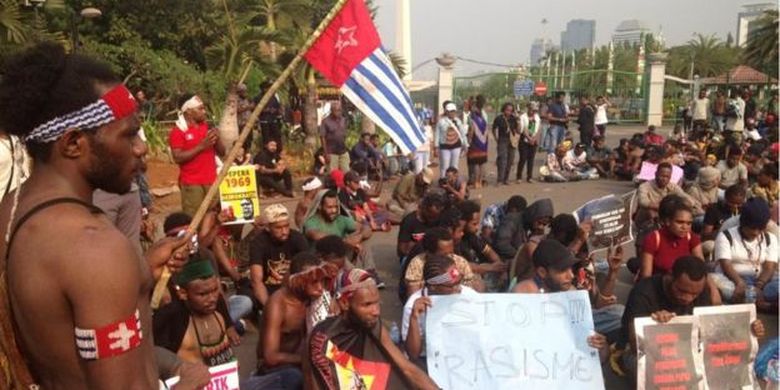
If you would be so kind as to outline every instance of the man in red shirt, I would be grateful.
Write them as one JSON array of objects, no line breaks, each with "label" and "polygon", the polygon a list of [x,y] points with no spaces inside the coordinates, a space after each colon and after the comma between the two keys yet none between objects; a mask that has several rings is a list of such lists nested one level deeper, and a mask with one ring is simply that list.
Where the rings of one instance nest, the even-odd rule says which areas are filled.
[{"label": "man in red shirt", "polygon": [[174,161],[180,166],[179,184],[181,193],[182,211],[190,215],[194,215],[210,187],[216,179],[217,174],[216,155],[223,156],[225,152],[224,146],[220,141],[217,129],[208,129],[205,107],[200,97],[193,96],[181,105],[179,117],[169,135],[169,143]]}]

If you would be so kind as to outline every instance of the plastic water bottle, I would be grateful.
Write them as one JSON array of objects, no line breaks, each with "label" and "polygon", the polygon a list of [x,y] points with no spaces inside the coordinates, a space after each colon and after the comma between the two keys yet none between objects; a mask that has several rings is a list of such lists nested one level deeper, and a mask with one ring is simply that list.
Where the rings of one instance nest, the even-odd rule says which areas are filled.
[{"label": "plastic water bottle", "polygon": [[746,288],[745,295],[745,302],[748,303],[753,303],[756,301],[757,297],[757,290],[755,286],[751,285]]},{"label": "plastic water bottle", "polygon": [[400,330],[396,322],[391,323],[390,332],[390,337],[394,344],[399,345],[401,341],[401,335]]}]

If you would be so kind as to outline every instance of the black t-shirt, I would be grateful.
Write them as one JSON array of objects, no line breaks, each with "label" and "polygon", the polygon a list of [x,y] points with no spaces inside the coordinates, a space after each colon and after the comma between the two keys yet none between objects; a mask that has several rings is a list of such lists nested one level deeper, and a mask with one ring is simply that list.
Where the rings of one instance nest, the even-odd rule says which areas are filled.
[{"label": "black t-shirt", "polygon": [[281,159],[279,153],[272,153],[266,150],[261,150],[255,157],[253,162],[266,168],[275,169],[278,161]]},{"label": "black t-shirt", "polygon": [[594,120],[595,114],[593,108],[589,105],[585,105],[580,108],[578,119],[578,122],[580,130],[587,130],[585,131],[593,130],[594,126]]},{"label": "black t-shirt", "polygon": [[517,117],[513,115],[508,118],[502,114],[495,118],[493,123],[492,128],[497,130],[498,138],[507,138],[509,135],[509,131],[512,130],[517,131],[519,127]]},{"label": "black t-shirt", "polygon": [[717,231],[725,220],[735,215],[728,207],[727,205],[722,202],[718,202],[714,207],[710,207],[706,210],[703,221],[703,225],[709,225],[714,226],[715,230]]},{"label": "black t-shirt", "polygon": [[[309,250],[308,242],[303,234],[295,230],[291,230],[287,241],[281,243],[273,239],[268,231],[262,231],[253,238],[250,243],[250,265],[260,265],[263,269],[263,282],[266,286],[270,294],[282,286],[282,279],[289,271],[291,259],[297,254]],[[279,278],[272,274],[277,273]]]},{"label": "black t-shirt", "polygon": [[338,195],[340,202],[349,210],[354,210],[357,208],[362,206],[366,202],[368,198],[367,194],[364,189],[360,188],[354,193],[350,193],[343,189],[339,189]]},{"label": "black t-shirt", "polygon": [[468,261],[474,263],[486,263],[490,261],[485,254],[485,250],[488,245],[481,237],[471,233],[465,233],[462,239],[458,244],[455,250],[457,254],[463,257]]},{"label": "black t-shirt", "polygon": [[[420,242],[424,236],[425,231],[430,228],[437,226],[438,222],[430,223],[425,223],[419,219],[416,212],[411,212],[402,219],[399,229],[397,244],[406,243],[411,241]],[[403,254],[397,248],[397,255],[402,258]]]},{"label": "black t-shirt", "polygon": [[622,319],[621,342],[628,343],[629,339],[628,325],[632,323],[635,318],[650,316],[652,313],[663,310],[675,313],[677,315],[692,315],[694,307],[711,306],[710,294],[707,286],[691,305],[684,306],[671,301],[664,290],[663,283],[664,275],[655,275],[651,277],[643,279],[636,283],[630,293],[627,301]]}]

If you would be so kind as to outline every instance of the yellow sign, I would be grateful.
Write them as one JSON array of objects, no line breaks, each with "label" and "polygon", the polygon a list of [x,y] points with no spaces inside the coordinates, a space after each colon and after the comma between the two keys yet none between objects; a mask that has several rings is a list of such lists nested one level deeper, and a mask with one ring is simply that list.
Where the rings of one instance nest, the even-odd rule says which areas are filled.
[{"label": "yellow sign", "polygon": [[244,165],[242,166],[234,166],[230,168],[227,175],[220,185],[219,190],[220,194],[221,208],[224,212],[226,209],[231,218],[231,220],[225,224],[240,224],[253,222],[255,217],[259,215],[260,210],[255,169],[254,165]]}]

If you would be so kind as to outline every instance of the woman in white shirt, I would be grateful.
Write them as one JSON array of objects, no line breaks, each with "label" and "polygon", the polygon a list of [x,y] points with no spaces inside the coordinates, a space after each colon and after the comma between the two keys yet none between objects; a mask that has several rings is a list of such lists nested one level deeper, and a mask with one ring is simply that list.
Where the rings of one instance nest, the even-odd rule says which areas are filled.
[{"label": "woman in white shirt", "polygon": [[596,112],[594,122],[598,134],[593,135],[600,135],[605,137],[605,133],[607,124],[608,123],[607,110],[611,105],[611,103],[606,97],[602,96],[598,96],[596,100]]},{"label": "woman in white shirt", "polygon": [[432,119],[426,119],[422,127],[425,137],[425,141],[418,148],[415,153],[415,173],[419,174],[422,170],[428,166],[430,159],[430,154],[434,138]]}]

